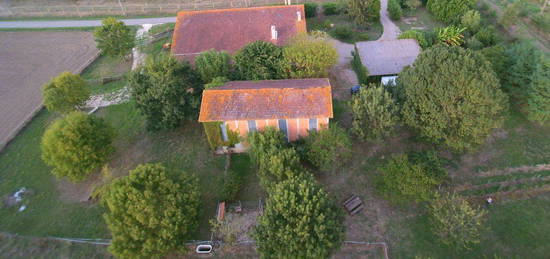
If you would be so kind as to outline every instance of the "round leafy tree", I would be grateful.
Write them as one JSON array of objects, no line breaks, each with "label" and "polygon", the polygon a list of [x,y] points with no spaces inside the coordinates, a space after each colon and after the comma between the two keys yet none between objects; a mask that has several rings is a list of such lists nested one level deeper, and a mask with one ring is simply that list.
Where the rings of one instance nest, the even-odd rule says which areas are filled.
[{"label": "round leafy tree", "polygon": [[111,17],[103,20],[102,22],[102,26],[97,28],[94,32],[95,39],[97,44],[97,48],[105,55],[115,57],[122,57],[131,51],[135,44],[134,34],[132,30],[121,21],[119,21],[116,19]]},{"label": "round leafy tree", "polygon": [[350,0],[346,2],[348,3],[347,13],[353,20],[357,24],[363,26],[368,26],[370,22],[379,20],[380,15],[380,11],[381,5],[380,0]]},{"label": "round leafy tree", "polygon": [[96,168],[102,165],[114,151],[112,143],[114,136],[114,130],[103,119],[80,112],[73,112],[64,117],[57,120],[45,131],[41,141],[42,158],[46,164],[53,167],[52,173],[58,177],[67,177],[75,181],[82,180]]},{"label": "round leafy tree", "polygon": [[476,1],[474,0],[428,0],[426,6],[429,11],[438,19],[446,23],[459,23],[462,16],[473,7]]},{"label": "round leafy tree", "polygon": [[322,38],[304,35],[301,35],[294,38],[289,45],[284,48],[284,61],[286,70],[291,78],[312,78],[327,77],[329,69],[336,64],[338,55],[334,47]]},{"label": "round leafy tree", "polygon": [[343,239],[344,230],[342,213],[325,191],[317,184],[311,176],[303,176],[290,178],[278,184],[272,189],[263,214],[259,217],[254,236],[258,245],[258,250],[263,258],[286,258],[290,256],[297,258],[328,258],[332,252],[339,248]]},{"label": "round leafy tree", "polygon": [[438,194],[430,203],[428,207],[433,232],[438,235],[443,243],[458,248],[468,248],[472,244],[480,243],[480,233],[483,226],[483,221],[486,214],[484,210],[477,209],[473,207],[463,198],[456,194],[451,194],[447,193],[442,195]]},{"label": "round leafy tree", "polygon": [[201,96],[202,84],[198,74],[194,71],[188,63],[181,63],[171,56],[162,55],[152,59],[148,59],[145,65],[133,71],[130,75],[128,81],[130,87],[132,91],[132,95],[140,112],[145,115],[147,123],[147,128],[151,130],[172,129],[178,127],[186,119],[194,118],[197,114]]},{"label": "round leafy tree", "polygon": [[237,72],[238,72],[242,80],[255,80],[278,79],[283,78],[283,53],[281,48],[269,42],[257,41],[244,46],[236,55],[234,59]]},{"label": "round leafy tree", "polygon": [[223,51],[217,51],[213,49],[202,53],[196,57],[195,62],[195,66],[201,78],[204,83],[211,83],[215,78],[222,77],[229,77],[230,63],[230,55]]},{"label": "round leafy tree", "polygon": [[86,81],[82,79],[80,75],[69,73],[71,72],[64,72],[54,78],[43,87],[43,92],[44,104],[48,110],[61,113],[68,113],[84,105],[90,96],[90,92]]},{"label": "round leafy tree", "polygon": [[478,53],[458,47],[450,47],[438,45],[421,53],[413,65],[404,69],[398,80],[400,94],[404,99],[402,110],[402,116],[405,123],[419,131],[422,136],[436,143],[443,143],[459,152],[472,149],[483,142],[492,129],[498,127],[502,120],[502,113],[507,109],[507,98],[499,88],[499,82],[489,63]]},{"label": "round leafy tree", "polygon": [[355,96],[353,98],[351,103],[353,119],[352,126],[352,132],[360,138],[360,139],[373,141],[382,139],[389,136],[394,132],[394,128],[398,121],[398,107],[388,91],[385,90],[383,86],[370,85],[370,86],[361,88],[360,92]]},{"label": "round leafy tree", "polygon": [[197,178],[188,174],[170,172],[160,164],[144,164],[131,171],[128,176],[119,178],[113,181],[102,197],[102,201],[107,210],[104,217],[113,237],[109,251],[118,257],[125,258],[144,257],[142,258],[160,257],[171,251],[185,251],[185,242],[191,238],[190,234],[198,227],[198,214],[200,199],[200,195]]},{"label": "round leafy tree", "polygon": [[341,168],[348,162],[352,155],[351,142],[348,135],[344,129],[333,123],[328,129],[322,129],[318,131],[310,131],[308,137],[305,138],[305,147],[306,151],[305,153],[308,160],[322,171],[332,172]]}]

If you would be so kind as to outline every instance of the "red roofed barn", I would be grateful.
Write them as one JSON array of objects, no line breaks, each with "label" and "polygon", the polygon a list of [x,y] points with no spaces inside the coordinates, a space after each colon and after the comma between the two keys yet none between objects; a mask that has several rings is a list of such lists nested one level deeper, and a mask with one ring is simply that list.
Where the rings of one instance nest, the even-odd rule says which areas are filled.
[{"label": "red roofed barn", "polygon": [[276,128],[284,132],[288,140],[292,141],[307,135],[309,131],[327,127],[329,119],[333,117],[331,87],[329,79],[323,78],[321,79],[298,79],[254,81],[238,81],[228,82],[222,86],[206,90],[203,93],[199,118],[199,122],[222,122],[220,129],[223,141],[228,141],[228,134],[227,129],[238,133],[241,138],[245,138],[249,132],[260,131],[269,126]]},{"label": "red roofed barn", "polygon": [[224,50],[232,54],[249,43],[260,40],[273,43],[277,45],[284,45],[290,38],[299,33],[306,33],[306,27],[305,14],[303,5],[288,5],[286,6],[276,6],[198,11],[182,11],[178,13],[171,50],[172,54],[178,58],[192,62],[199,53],[213,49],[220,51]]}]

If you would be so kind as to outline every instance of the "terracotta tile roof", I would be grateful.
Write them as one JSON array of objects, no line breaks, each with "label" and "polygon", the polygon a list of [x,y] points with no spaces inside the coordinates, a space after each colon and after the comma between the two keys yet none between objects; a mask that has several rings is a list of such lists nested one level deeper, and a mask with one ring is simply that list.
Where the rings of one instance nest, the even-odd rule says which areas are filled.
[{"label": "terracotta tile roof", "polygon": [[[304,9],[303,5],[292,5],[288,6],[271,6],[248,8],[227,9],[195,11],[182,11],[178,13],[174,32],[171,53],[180,59],[193,60],[198,53],[212,49],[223,50],[233,53],[249,43],[260,40],[271,42],[278,45],[282,45],[290,38],[298,33],[306,33],[306,25]],[[271,25],[275,25],[278,35],[277,40],[272,40],[271,31]],[[299,12],[301,17],[299,22],[297,12]]]},{"label": "terracotta tile roof", "polygon": [[279,80],[251,81],[238,81],[228,82],[224,85],[216,88],[203,91],[199,122],[241,120],[278,119],[307,118],[333,118],[331,87],[329,80],[325,78],[318,79],[301,79]]}]

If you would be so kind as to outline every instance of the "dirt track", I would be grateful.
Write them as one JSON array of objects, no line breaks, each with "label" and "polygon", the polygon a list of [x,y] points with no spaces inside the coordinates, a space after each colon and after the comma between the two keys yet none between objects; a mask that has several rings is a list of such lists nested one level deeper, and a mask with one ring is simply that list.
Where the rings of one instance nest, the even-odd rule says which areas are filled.
[{"label": "dirt track", "polygon": [[70,71],[74,73],[79,73],[87,62],[95,57],[97,53],[93,36],[91,32],[0,32],[0,151],[8,142],[42,106],[41,86],[53,77],[64,71]]}]

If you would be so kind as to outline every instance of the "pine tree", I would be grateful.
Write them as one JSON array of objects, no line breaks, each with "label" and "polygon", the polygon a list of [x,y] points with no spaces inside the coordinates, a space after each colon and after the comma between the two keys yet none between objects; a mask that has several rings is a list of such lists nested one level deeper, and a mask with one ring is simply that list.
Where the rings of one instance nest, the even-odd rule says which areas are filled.
[{"label": "pine tree", "polygon": [[550,60],[548,57],[544,57],[541,62],[537,67],[532,77],[531,83],[529,87],[528,102],[528,119],[532,121],[538,122],[542,124],[546,123],[550,121]]},{"label": "pine tree", "polygon": [[361,88],[360,92],[355,96],[353,97],[351,105],[353,118],[352,127],[352,132],[360,138],[360,139],[373,141],[382,139],[389,136],[394,132],[394,128],[398,120],[397,112],[398,108],[395,102],[392,98],[389,92],[385,90],[383,86],[378,86],[371,84],[370,86]]}]

